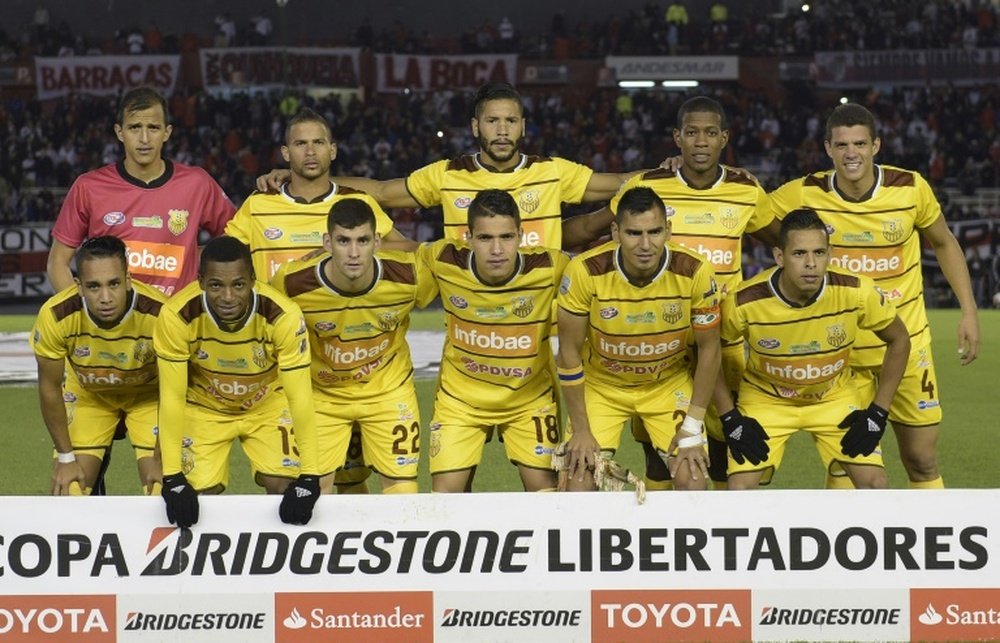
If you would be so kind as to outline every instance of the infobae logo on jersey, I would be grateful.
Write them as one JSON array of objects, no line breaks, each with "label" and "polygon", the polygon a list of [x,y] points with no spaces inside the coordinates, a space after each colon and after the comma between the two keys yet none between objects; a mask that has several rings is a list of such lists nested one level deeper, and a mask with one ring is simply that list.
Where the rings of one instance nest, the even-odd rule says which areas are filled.
[{"label": "infobae logo on jersey", "polygon": [[493,325],[479,324],[452,317],[450,321],[449,338],[454,345],[461,349],[477,355],[492,357],[531,357],[538,353],[538,326],[534,324],[512,325]]},{"label": "infobae logo on jersey", "polygon": [[46,641],[59,641],[91,643],[115,642],[115,595],[9,595],[0,597],[0,640],[12,643]]},{"label": "infobae logo on jersey", "polygon": [[466,643],[470,641],[541,641],[556,643],[588,640],[591,627],[590,618],[589,591],[559,591],[555,592],[436,592],[434,596],[434,642],[439,643]]},{"label": "infobae logo on jersey", "polygon": [[1000,637],[1000,589],[994,588],[972,589],[914,589],[910,590],[910,639],[926,641],[951,641],[996,640]]},{"label": "infobae logo on jersey", "polygon": [[910,638],[908,592],[904,589],[885,589],[853,590],[758,590],[753,592],[753,639],[758,640],[807,640],[811,641],[834,640],[906,640]]},{"label": "infobae logo on jersey", "polygon": [[274,597],[275,617],[275,643],[303,643],[337,641],[350,641],[354,643],[429,643],[434,640],[433,607],[433,593],[411,592],[304,593],[276,593]]},{"label": "infobae logo on jersey", "polygon": [[183,246],[161,243],[150,242],[132,239],[127,241],[129,270],[133,274],[159,277],[180,278],[184,260],[185,250]]},{"label": "infobae logo on jersey", "polygon": [[592,594],[592,617],[591,639],[592,643],[617,643],[625,640],[631,643],[660,643],[664,641],[750,641],[752,632],[751,595],[750,590],[595,590]]}]

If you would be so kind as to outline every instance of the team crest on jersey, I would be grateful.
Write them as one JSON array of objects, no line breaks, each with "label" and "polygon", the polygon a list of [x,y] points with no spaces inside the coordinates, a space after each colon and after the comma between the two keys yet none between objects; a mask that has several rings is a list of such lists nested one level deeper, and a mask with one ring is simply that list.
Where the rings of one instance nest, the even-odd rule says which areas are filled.
[{"label": "team crest on jersey", "polygon": [[125,213],[118,211],[106,213],[103,217],[103,221],[106,225],[111,226],[119,225],[125,222],[126,218]]},{"label": "team crest on jersey", "polygon": [[726,229],[731,230],[735,229],[739,223],[739,218],[734,208],[726,207],[720,213],[720,222]]},{"label": "team crest on jersey", "polygon": [[189,210],[180,210],[172,209],[168,211],[168,218],[167,227],[170,232],[176,236],[180,235],[187,229],[189,216]]},{"label": "team crest on jersey", "polygon": [[522,213],[529,214],[534,212],[540,206],[540,200],[539,193],[534,190],[528,190],[520,194],[518,200],[518,204]]},{"label": "team crest on jersey", "polygon": [[266,368],[267,364],[266,354],[262,346],[256,345],[251,348],[252,360],[260,369]]},{"label": "team crest on jersey", "polygon": [[388,311],[377,314],[377,322],[380,329],[386,332],[394,330],[399,324],[399,315],[398,311]]},{"label": "team crest on jersey", "polygon": [[668,304],[663,304],[661,313],[663,320],[669,323],[675,323],[679,321],[683,314],[683,309],[678,303],[670,303]]},{"label": "team crest on jersey", "polygon": [[513,297],[511,311],[516,316],[522,318],[526,317],[534,310],[534,302],[532,297],[528,296]]},{"label": "team crest on jersey", "polygon": [[891,219],[893,220],[883,222],[882,235],[886,240],[893,243],[899,241],[903,236],[905,232],[903,227],[903,223],[901,219]]},{"label": "team crest on jersey", "polygon": [[135,345],[133,352],[133,356],[135,361],[140,364],[144,364],[151,360],[153,356],[153,351],[151,343],[145,340],[139,340]]},{"label": "team crest on jersey", "polygon": [[839,347],[847,340],[847,334],[843,324],[835,324],[835,325],[827,327],[827,342],[834,347]]}]

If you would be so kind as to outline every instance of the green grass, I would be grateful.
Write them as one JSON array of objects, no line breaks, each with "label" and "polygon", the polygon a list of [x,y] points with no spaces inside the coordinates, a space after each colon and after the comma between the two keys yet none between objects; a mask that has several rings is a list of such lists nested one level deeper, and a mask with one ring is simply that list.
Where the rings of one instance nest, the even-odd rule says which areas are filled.
[{"label": "green grass", "polygon": [[[995,348],[1000,332],[1000,311],[982,311],[981,317],[983,341],[979,358],[973,365],[962,368],[957,362],[955,332],[959,311],[933,309],[931,316],[937,370],[945,416],[939,446],[940,463],[948,487],[988,488],[997,486],[996,472],[1000,470],[1000,452],[992,447],[995,419],[997,381],[1000,381],[1000,366],[995,357]],[[32,495],[48,493],[51,444],[40,415],[36,387],[32,386],[0,387],[0,408],[4,409],[5,419],[0,430],[0,493],[7,495]],[[808,436],[798,434],[790,443],[772,488],[821,488],[825,474]],[[521,487],[515,469],[506,460],[502,445],[495,441],[486,446],[484,457],[476,476],[475,490],[516,490]],[[126,442],[118,442],[108,477],[108,487],[112,494],[136,493],[138,488],[133,455]],[[238,447],[233,452],[230,493],[258,493],[259,489],[251,482],[248,463]],[[906,488],[906,476],[899,462],[894,438],[889,431],[883,443],[887,469],[892,487]],[[433,401],[434,379],[419,379],[416,383],[424,428],[428,425]],[[641,473],[642,452],[626,432],[617,460]],[[411,328],[424,330],[441,329],[440,310],[415,314]],[[25,315],[0,317],[0,330],[29,330],[33,317]],[[430,481],[425,461],[420,474],[420,491],[430,491]],[[427,454],[425,430],[422,451]]]}]

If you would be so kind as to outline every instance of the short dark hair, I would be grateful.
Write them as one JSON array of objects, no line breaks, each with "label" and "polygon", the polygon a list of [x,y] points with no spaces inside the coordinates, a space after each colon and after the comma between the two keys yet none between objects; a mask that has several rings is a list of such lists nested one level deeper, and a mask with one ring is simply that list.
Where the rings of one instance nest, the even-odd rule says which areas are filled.
[{"label": "short dark hair", "polygon": [[232,236],[224,235],[209,240],[202,249],[199,267],[199,274],[202,275],[206,272],[207,262],[228,263],[244,260],[250,270],[251,276],[254,276],[254,271],[251,253],[249,246]]},{"label": "short dark hair", "polygon": [[371,227],[373,233],[377,234],[375,213],[371,207],[366,201],[356,198],[345,198],[334,203],[329,212],[327,219],[327,231],[331,234],[336,226],[346,229],[353,229],[368,223]]},{"label": "short dark hair", "polygon": [[76,264],[78,269],[86,261],[103,258],[118,258],[127,272],[128,269],[127,252],[125,243],[117,237],[108,235],[87,239],[78,249],[76,253]]},{"label": "short dark hair", "polygon": [[490,83],[482,85],[476,92],[474,100],[474,115],[477,119],[481,114],[487,102],[495,100],[511,100],[517,103],[520,112],[523,118],[524,112],[524,108],[521,96],[513,86],[507,83]]},{"label": "short dark hair", "polygon": [[151,108],[157,105],[161,106],[163,112],[165,125],[170,125],[170,114],[166,100],[160,93],[150,87],[140,86],[127,91],[120,99],[116,115],[116,124],[123,125],[127,114]]},{"label": "short dark hair", "polygon": [[682,126],[683,120],[688,113],[701,112],[713,113],[719,115],[721,128],[723,130],[728,130],[728,124],[726,114],[722,105],[717,101],[707,96],[696,96],[687,100],[678,108],[675,128],[679,130]]},{"label": "short dark hair", "polygon": [[623,193],[617,207],[616,216],[616,223],[621,225],[626,214],[638,214],[654,209],[666,217],[666,208],[661,198],[657,195],[655,191],[648,187],[633,187]]},{"label": "short dark hair", "polygon": [[818,215],[815,210],[808,208],[801,208],[789,212],[781,221],[778,243],[779,248],[784,249],[787,245],[790,232],[804,230],[819,230],[823,232],[828,244],[829,244],[829,231],[826,225]]},{"label": "short dark hair", "polygon": [[832,141],[832,130],[837,127],[851,127],[861,125],[867,127],[873,141],[877,137],[875,120],[873,114],[864,106],[854,103],[846,103],[836,107],[827,119],[825,133],[825,141]]},{"label": "short dark hair", "polygon": [[474,223],[477,219],[495,216],[508,216],[513,218],[517,227],[521,227],[521,220],[519,208],[515,200],[508,192],[498,189],[489,189],[478,192],[468,208],[467,215],[467,224],[470,230],[474,227]]},{"label": "short dark hair", "polygon": [[286,126],[284,136],[286,144],[289,140],[291,129],[294,125],[306,122],[316,122],[322,125],[326,131],[328,139],[333,142],[332,132],[328,122],[321,114],[310,108],[304,107],[297,112],[288,122]]}]

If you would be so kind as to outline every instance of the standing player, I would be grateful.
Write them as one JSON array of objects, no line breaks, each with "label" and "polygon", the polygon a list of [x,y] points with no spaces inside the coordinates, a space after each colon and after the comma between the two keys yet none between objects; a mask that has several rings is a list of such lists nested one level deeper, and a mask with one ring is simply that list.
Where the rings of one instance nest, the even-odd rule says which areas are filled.
[{"label": "standing player", "polygon": [[84,490],[95,487],[105,450],[110,448],[119,419],[123,416],[136,455],[140,480],[146,493],[155,493],[161,478],[160,462],[154,455],[157,408],[157,375],[152,343],[155,322],[165,298],[156,288],[132,281],[127,271],[126,245],[115,237],[105,236],[88,239],[76,253],[78,272],[77,284],[54,295],[41,307],[30,339],[37,361],[41,412],[57,452],[52,477],[52,494],[66,495],[74,481]]},{"label": "standing player", "polygon": [[[787,183],[770,196],[777,217],[804,206],[815,210],[831,228],[832,265],[870,276],[895,305],[911,337],[911,352],[906,372],[889,411],[911,488],[943,488],[943,480],[938,469],[936,449],[941,413],[937,381],[931,349],[931,337],[924,301],[921,267],[921,237],[930,243],[963,311],[958,328],[958,355],[963,366],[972,362],[978,354],[979,330],[976,306],[964,253],[945,222],[939,205],[926,181],[916,172],[873,163],[880,146],[873,115],[859,104],[838,105],[826,122],[825,147],[834,164],[834,170],[817,173]],[[867,331],[860,334],[850,359],[869,398],[873,397],[884,350],[884,341]],[[847,486],[843,472],[833,465],[827,486]]]},{"label": "standing player", "polygon": [[164,474],[163,491],[169,521],[186,528],[198,521],[198,493],[221,493],[228,483],[229,450],[234,439],[239,439],[255,471],[255,480],[270,493],[284,493],[279,512],[282,521],[304,525],[310,519],[319,491],[315,421],[308,371],[310,363],[304,320],[298,307],[268,285],[255,280],[248,247],[230,236],[213,238],[202,250],[198,280],[179,291],[163,308],[153,336],[160,382],[159,431]]},{"label": "standing player", "polygon": [[[643,419],[655,447],[671,458],[671,473],[678,489],[704,489],[707,475],[702,422],[720,368],[719,295],[711,264],[696,252],[668,242],[671,228],[661,199],[649,188],[637,187],[622,194],[612,231],[613,241],[579,255],[570,262],[560,286],[558,369],[573,432],[566,446],[571,489],[593,489],[592,471],[599,451],[614,452],[618,446],[623,423],[635,415]],[[687,339],[692,332],[698,349],[693,379],[689,369]],[[676,458],[671,455],[675,432],[679,437]]]},{"label": "standing player", "polygon": [[328,219],[328,232],[324,239],[327,255],[282,266],[272,281],[276,288],[288,296],[303,312],[313,359],[311,369],[320,447],[319,463],[323,490],[333,486],[333,473],[344,464],[353,423],[360,424],[363,451],[368,465],[381,475],[383,493],[416,493],[419,456],[420,419],[413,379],[413,368],[406,339],[410,312],[414,306],[426,306],[436,294],[430,276],[420,269],[413,254],[394,251],[376,253],[380,244],[374,212],[366,200],[350,198],[333,203]]},{"label": "standing player", "polygon": [[501,190],[478,191],[467,211],[468,225],[467,243],[445,240],[421,246],[420,259],[429,266],[439,289],[446,316],[446,336],[431,428],[431,469],[434,492],[468,492],[486,440],[496,429],[502,436],[509,460],[517,466],[525,491],[554,490],[556,483],[550,457],[560,438],[550,339],[552,302],[568,258],[558,249],[518,248],[523,235],[518,206],[509,193]]},{"label": "standing player", "polygon": [[[659,168],[631,177],[622,188],[619,195],[636,186],[650,187],[672,209],[670,241],[701,253],[714,267],[722,299],[741,282],[742,238],[748,232],[770,247],[776,245],[779,225],[771,213],[766,192],[754,179],[720,164],[720,157],[728,141],[729,134],[725,111],[717,101],[704,95],[686,100],[679,108],[673,138],[681,153],[682,167],[676,171]],[[710,463],[709,472],[716,484],[725,489],[726,475],[727,444],[715,409],[710,406],[706,419]],[[669,489],[669,476],[665,464],[652,445],[641,420],[632,421],[633,434],[643,447],[646,455],[646,489]],[[742,375],[743,346],[741,341],[734,344],[723,343],[725,377],[731,391],[735,391]],[[617,209],[620,195],[611,200],[609,212]]]},{"label": "standing player", "polygon": [[[460,240],[467,229],[466,211],[475,195],[483,189],[503,189],[512,195],[519,206],[523,230],[522,245],[557,248],[577,246],[593,240],[606,232],[612,220],[610,212],[574,217],[563,222],[560,204],[609,200],[631,174],[596,173],[586,166],[557,157],[552,158],[524,155],[520,150],[525,128],[522,100],[519,93],[505,82],[483,85],[475,96],[475,114],[471,121],[472,132],[479,144],[480,152],[433,163],[417,170],[404,179],[381,181],[353,177],[337,177],[336,182],[365,191],[386,208],[442,206],[444,213],[445,239]],[[259,189],[276,188],[289,176],[286,170],[276,170],[258,180]]]},{"label": "standing player", "polygon": [[74,252],[87,238],[105,235],[120,237],[128,247],[129,269],[136,279],[157,287],[169,296],[195,279],[198,265],[197,249],[198,231],[203,229],[213,236],[220,235],[235,209],[217,183],[202,169],[183,165],[161,157],[162,149],[172,132],[165,99],[153,89],[141,87],[126,92],[120,102],[116,117],[115,133],[124,146],[124,160],[84,174],[75,181],[65,199],[52,232],[53,243],[47,262],[48,277],[56,293],[74,284],[70,264]]},{"label": "standing player", "polygon": [[[729,487],[735,489],[755,488],[780,466],[786,440],[799,430],[810,432],[824,461],[836,461],[858,488],[886,488],[888,484],[878,444],[885,429],[889,408],[905,368],[909,350],[908,331],[896,314],[895,307],[869,277],[830,267],[830,244],[826,225],[813,210],[801,209],[788,213],[782,222],[779,245],[773,250],[777,266],[752,278],[723,301],[723,338],[732,342],[746,338],[751,353],[739,390],[738,409],[734,409],[730,391],[721,378],[714,397],[727,433],[738,433],[753,457],[748,463],[736,449],[729,461]],[[877,392],[869,405],[861,396],[849,363],[859,333],[866,329],[886,343]]]},{"label": "standing player", "polygon": [[[285,133],[285,144],[281,149],[284,160],[290,164],[290,179],[275,193],[257,192],[249,196],[226,227],[226,233],[250,245],[255,273],[267,282],[285,262],[301,259],[313,251],[322,250],[328,215],[332,205],[345,198],[361,199],[369,204],[376,216],[376,231],[387,249],[412,250],[417,246],[393,228],[392,220],[368,194],[333,182],[329,175],[330,164],[336,156],[336,144],[333,140],[328,123],[321,115],[306,107],[289,120]],[[337,475],[337,490],[342,493],[367,493],[366,481],[370,472],[361,457],[360,433],[356,430],[353,436],[347,464]]]}]

